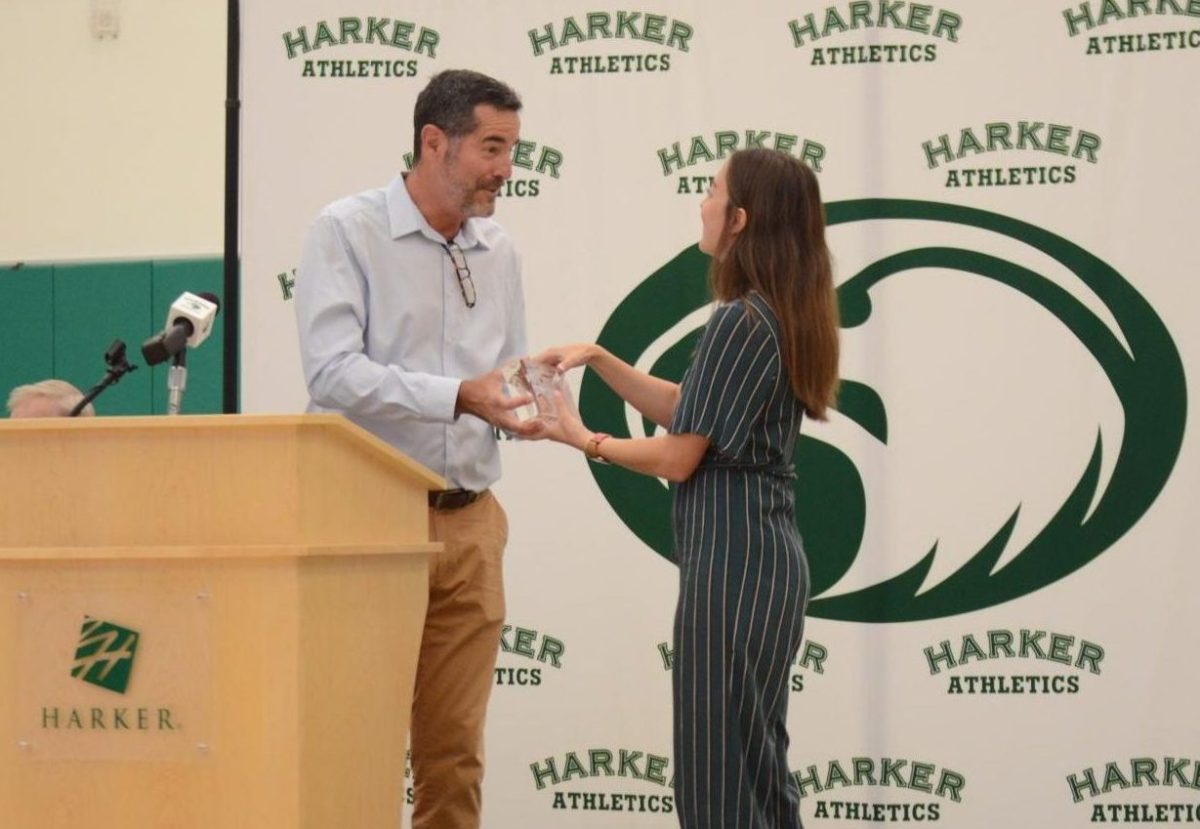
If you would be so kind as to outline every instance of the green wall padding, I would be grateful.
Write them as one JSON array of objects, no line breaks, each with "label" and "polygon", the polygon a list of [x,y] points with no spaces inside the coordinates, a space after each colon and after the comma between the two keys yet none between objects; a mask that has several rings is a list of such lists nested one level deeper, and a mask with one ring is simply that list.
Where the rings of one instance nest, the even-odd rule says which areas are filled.
[{"label": "green wall padding", "polygon": [[10,267],[0,270],[0,412],[7,413],[4,407],[10,391],[16,386],[52,377],[54,364],[53,317],[53,266],[25,266],[15,269]]},{"label": "green wall padding", "polygon": [[55,312],[54,320],[55,376],[69,380],[85,391],[101,379],[107,367],[102,356],[115,338],[126,341],[129,361],[140,367],[105,391],[95,402],[97,414],[116,415],[147,414],[151,412],[151,372],[141,365],[140,343],[152,333],[151,313],[151,286],[152,266],[151,262],[114,262],[82,264],[56,265],[54,274]]},{"label": "green wall padding", "polygon": [[[102,379],[107,368],[103,355],[115,338],[125,340],[128,360],[139,367],[106,390],[94,402],[100,415],[144,415],[165,413],[167,366],[146,367],[140,351],[143,340],[162,330],[170,304],[184,291],[223,293],[223,264],[220,258],[31,265],[0,268],[0,407],[13,387],[52,377],[68,380],[85,392]],[[183,414],[220,413],[223,399],[223,315],[219,315],[213,332],[200,348],[189,351],[187,387],[183,402]]]},{"label": "green wall padding", "polygon": [[43,380],[51,376],[54,368],[54,268],[48,264],[15,269],[7,268],[0,272],[0,412],[8,414],[4,406],[13,387]]}]

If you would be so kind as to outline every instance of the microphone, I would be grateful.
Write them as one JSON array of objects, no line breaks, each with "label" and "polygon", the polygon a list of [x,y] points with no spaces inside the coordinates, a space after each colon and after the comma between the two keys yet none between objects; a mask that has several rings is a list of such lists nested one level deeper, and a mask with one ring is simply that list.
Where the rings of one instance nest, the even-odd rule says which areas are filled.
[{"label": "microphone", "polygon": [[200,345],[211,333],[214,321],[220,306],[220,301],[215,295],[207,292],[198,294],[185,292],[170,305],[163,331],[148,339],[142,344],[142,354],[147,364],[151,366],[159,364],[175,356],[189,346],[194,347]]},{"label": "microphone", "polygon": [[69,413],[68,417],[76,417],[101,393],[111,385],[115,384],[127,373],[136,370],[137,366],[129,363],[126,358],[126,345],[124,341],[116,338],[105,352],[104,359],[108,367],[104,377],[89,391]]}]

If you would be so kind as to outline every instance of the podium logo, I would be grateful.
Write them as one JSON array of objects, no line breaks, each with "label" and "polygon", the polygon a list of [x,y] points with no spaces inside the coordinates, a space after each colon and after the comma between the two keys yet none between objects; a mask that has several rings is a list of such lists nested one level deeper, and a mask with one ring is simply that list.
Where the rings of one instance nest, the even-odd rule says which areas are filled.
[{"label": "podium logo", "polygon": [[121,694],[125,693],[128,687],[139,638],[138,632],[111,623],[85,617],[71,672],[72,676],[90,684]]},{"label": "podium logo", "polygon": [[[1194,49],[1200,48],[1200,31],[1192,22],[1182,18],[1200,18],[1200,6],[1193,0],[1089,0],[1061,10],[1069,38],[1086,35],[1086,55],[1107,55]],[[1152,18],[1154,26],[1163,28],[1155,32],[1132,31],[1146,27],[1135,22],[1132,26],[1125,23],[1141,17]]]},{"label": "podium logo", "polygon": [[926,164],[930,170],[965,159],[976,161],[987,160],[998,166],[946,169],[945,188],[992,187],[1071,184],[1077,180],[1077,168],[1075,163],[1042,164],[1036,159],[1033,164],[1014,162],[1014,154],[1044,153],[1059,156],[1066,160],[1097,164],[1101,139],[1097,134],[1070,126],[1038,121],[1020,121],[1015,123],[990,121],[981,128],[969,126],[961,128],[953,139],[948,132],[921,144]]},{"label": "podium logo", "polygon": [[[919,3],[907,3],[902,0],[859,1],[826,7],[823,11],[808,13],[787,23],[794,49],[811,49],[810,65],[823,67],[869,64],[917,64],[935,61],[938,56],[938,42],[958,43],[963,18],[954,12]],[[884,38],[893,42],[880,43]]]},{"label": "podium logo", "polygon": [[[1180,353],[1157,313],[1122,274],[1080,246],[1037,226],[991,212],[957,205],[909,200],[869,199],[826,204],[830,234],[862,232],[856,223],[896,221],[871,237],[905,245],[897,250],[878,249],[837,288],[843,327],[877,348],[885,328],[889,353],[927,343],[892,319],[877,321],[873,302],[900,302],[913,288],[989,292],[971,304],[957,300],[944,306],[963,341],[943,343],[937,351],[958,375],[944,376],[918,363],[905,363],[904,379],[923,383],[909,388],[955,387],[971,403],[993,386],[982,368],[1022,378],[1038,367],[1004,365],[1014,352],[1007,342],[977,366],[975,348],[1002,295],[1008,312],[1048,326],[1029,346],[1039,345],[1043,361],[1086,376],[1095,402],[1085,407],[1076,398],[1064,409],[1037,400],[1039,422],[1052,414],[1063,422],[1063,434],[1002,433],[1023,456],[1027,470],[994,448],[1011,412],[993,407],[972,418],[945,411],[934,430],[918,399],[892,400],[895,379],[844,377],[830,430],[805,429],[796,444],[796,521],[806,543],[811,571],[810,616],[868,623],[924,620],[963,614],[1019,598],[1066,578],[1113,547],[1153,505],[1176,464],[1185,430],[1187,393]],[[711,301],[706,279],[709,260],[693,244],[644,280],[614,310],[596,339],[616,356],[668,380],[679,381],[688,365]],[[609,504],[635,535],[665,558],[674,559],[670,491],[664,482],[609,465],[587,464]],[[637,417],[593,372],[584,374],[579,405],[589,427],[622,437],[655,433],[655,424]],[[868,504],[875,515],[890,508],[897,524],[868,536]],[[933,458],[944,464],[936,474],[928,466]],[[1041,479],[1058,474],[1052,489]],[[990,486],[1001,475],[1007,488]],[[868,371],[886,359],[863,363]],[[929,246],[911,243],[930,236]]]}]

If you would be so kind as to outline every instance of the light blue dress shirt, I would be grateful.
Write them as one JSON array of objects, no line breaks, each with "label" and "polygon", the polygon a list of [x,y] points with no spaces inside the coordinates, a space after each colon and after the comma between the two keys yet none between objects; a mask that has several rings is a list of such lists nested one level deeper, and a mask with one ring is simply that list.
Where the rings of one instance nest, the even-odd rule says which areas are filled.
[{"label": "light blue dress shirt", "polygon": [[476,288],[477,304],[468,309],[443,239],[427,222],[410,197],[402,176],[387,186],[339,200],[322,210],[308,233],[296,279],[295,302],[303,368],[311,400],[308,411],[339,412],[448,480],[450,486],[480,491],[500,479],[499,454],[492,426],[468,414],[456,419],[454,411],[460,382],[489,372],[508,359],[527,354],[524,305],[519,258],[512,241],[497,223],[485,218],[468,218],[454,240],[463,251]]}]

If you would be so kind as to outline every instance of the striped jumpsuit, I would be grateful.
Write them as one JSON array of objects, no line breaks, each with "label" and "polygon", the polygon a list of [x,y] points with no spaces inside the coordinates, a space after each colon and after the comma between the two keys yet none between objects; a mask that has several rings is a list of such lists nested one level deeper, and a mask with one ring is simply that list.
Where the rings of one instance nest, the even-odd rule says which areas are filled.
[{"label": "striped jumpsuit", "polygon": [[762,296],[752,292],[742,299],[719,306],[706,326],[681,385],[681,396],[668,431],[706,436],[712,443],[694,474],[674,491],[673,525],[681,585],[674,623],[674,737],[676,809],[683,829],[801,829],[798,794],[789,772],[786,722],[789,670],[800,646],[809,586],[808,567],[794,519],[792,459],[803,411],[793,394],[781,357],[781,337],[776,316]]}]

